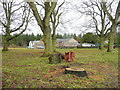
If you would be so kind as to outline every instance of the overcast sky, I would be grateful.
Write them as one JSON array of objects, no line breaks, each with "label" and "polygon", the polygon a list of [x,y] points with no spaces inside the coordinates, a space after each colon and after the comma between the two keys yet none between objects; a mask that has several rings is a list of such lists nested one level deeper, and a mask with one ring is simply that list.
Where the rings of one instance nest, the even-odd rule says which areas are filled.
[{"label": "overcast sky", "polygon": [[[76,11],[75,7],[72,7],[78,3],[78,0],[66,0],[67,4],[66,2],[62,7],[61,11],[59,12],[63,12],[63,14],[60,18],[60,21],[63,23],[59,25],[57,29],[57,33],[63,34],[64,33],[80,33],[80,31],[78,31],[79,29],[74,27],[79,26],[83,23],[84,23],[85,20],[84,17],[80,18],[81,16],[81,14]],[[36,21],[33,22],[29,24],[30,31],[26,31],[25,33],[34,33],[35,34],[42,33],[39,27],[40,26],[38,26]],[[64,1],[62,0],[61,1],[59,0],[60,2],[58,3],[62,3]]]},{"label": "overcast sky", "polygon": [[[63,23],[59,25],[57,29],[57,33],[63,34],[66,33],[77,33],[75,34],[85,33],[81,31],[84,31],[84,28],[81,26],[87,23],[89,18],[86,17],[80,14],[76,8],[76,5],[80,4],[81,1],[79,0],[65,0],[66,2],[62,7],[61,11],[59,12],[61,12],[62,10],[63,14],[60,19],[60,21]],[[33,22],[29,24],[30,31],[26,31],[25,33],[33,33],[35,34],[42,33],[39,27],[40,26],[38,26],[36,21]],[[95,30],[88,30],[85,32],[92,32]],[[64,1],[62,0],[61,1],[59,0],[60,2],[58,3],[62,3]]]},{"label": "overcast sky", "polygon": [[[60,24],[57,29],[57,33],[63,34],[64,33],[74,33],[78,34],[88,32],[95,32],[95,30],[93,29],[89,29],[86,31],[84,30],[86,29],[81,26],[86,25],[87,25],[90,18],[85,16],[81,15],[76,8],[76,6],[79,6],[80,8],[80,4],[82,0],[69,0],[65,0],[66,2],[62,7],[61,11],[59,12],[63,12],[63,14],[60,19],[60,21],[64,24]],[[42,34],[42,33],[39,26],[38,26],[36,21],[35,20],[31,22],[30,22],[28,26],[28,29],[25,33],[24,31],[25,35],[27,33],[29,34],[34,33],[35,35],[38,34]],[[63,0],[58,0],[60,4],[61,2],[62,4]],[[117,5],[115,5],[114,7],[115,9]],[[83,0],[84,1],[89,1],[87,0]],[[2,18],[1,16],[0,18]]]}]

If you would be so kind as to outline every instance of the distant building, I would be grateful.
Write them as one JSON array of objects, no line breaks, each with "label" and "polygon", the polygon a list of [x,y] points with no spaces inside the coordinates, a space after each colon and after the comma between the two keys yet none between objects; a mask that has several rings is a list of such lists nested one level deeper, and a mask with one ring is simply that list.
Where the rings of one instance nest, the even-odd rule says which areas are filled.
[{"label": "distant building", "polygon": [[56,40],[57,44],[55,44],[59,47],[76,47],[81,44],[77,43],[79,42],[72,38],[68,39],[58,39]]},{"label": "distant building", "polygon": [[[56,46],[61,47],[78,47],[76,46],[80,45],[75,39],[71,38],[69,39],[57,39],[56,42]],[[44,43],[41,39],[40,41],[30,41],[29,44],[28,48],[44,48]]]},{"label": "distant building", "polygon": [[84,43],[83,42],[82,47],[95,47],[95,44],[88,43]]},{"label": "distant building", "polygon": [[41,41],[30,41],[29,44],[28,48],[39,48],[37,49],[41,48],[44,48],[44,44],[43,41],[39,40]]}]

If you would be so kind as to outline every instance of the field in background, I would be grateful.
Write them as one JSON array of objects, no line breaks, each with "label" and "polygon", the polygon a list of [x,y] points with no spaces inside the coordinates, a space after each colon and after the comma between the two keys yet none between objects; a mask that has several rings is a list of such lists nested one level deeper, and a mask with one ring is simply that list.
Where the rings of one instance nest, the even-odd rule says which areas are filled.
[{"label": "field in background", "polygon": [[[13,48],[9,50],[11,51],[5,52],[3,52],[2,55],[3,60],[2,61],[2,87],[5,88],[51,88],[97,88],[117,88],[118,86],[118,50],[114,48],[114,52],[110,53],[105,52],[107,51],[101,51],[97,49],[86,49],[88,48],[82,49],[58,49],[56,50],[62,53],[70,51],[74,51],[75,53],[75,58],[74,62],[68,62],[62,61],[62,63],[58,64],[49,64],[48,58],[42,57],[40,56],[43,54],[43,50],[39,49],[40,50],[36,49],[13,49]],[[83,77],[85,78],[77,77],[76,75],[68,74],[63,74],[64,70],[64,67],[68,65],[71,66],[81,67],[85,69],[86,69],[89,78]]]}]

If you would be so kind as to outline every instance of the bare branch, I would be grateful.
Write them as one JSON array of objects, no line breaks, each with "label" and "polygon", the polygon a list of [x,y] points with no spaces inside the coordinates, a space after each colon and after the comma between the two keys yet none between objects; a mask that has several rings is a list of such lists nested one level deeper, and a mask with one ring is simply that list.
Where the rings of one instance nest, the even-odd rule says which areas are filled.
[{"label": "bare branch", "polygon": [[58,14],[59,10],[61,7],[65,2],[65,1],[61,3],[58,7],[57,11],[56,12],[56,16]]},{"label": "bare branch", "polygon": [[115,21],[117,21],[119,19],[120,15],[120,0],[119,2],[116,10],[115,17]]},{"label": "bare branch", "polygon": [[[21,15],[25,17],[22,18],[22,23],[21,24],[18,28],[14,27],[16,28],[14,29],[9,32],[14,32],[18,30],[23,26],[25,22],[26,14],[25,13],[26,9],[24,7],[23,15]],[[25,14],[25,15],[24,16],[24,14]]]},{"label": "bare branch", "polygon": [[[27,28],[29,21],[31,18],[31,16],[29,19],[30,14],[30,10],[29,8],[28,15],[26,18],[26,23],[25,27],[20,33],[15,35],[10,38],[9,37],[9,41],[21,35],[21,33],[22,35],[24,31],[25,32]],[[21,27],[20,26],[20,28],[21,28]]]},{"label": "bare branch", "polygon": [[56,25],[56,29],[59,24],[61,22],[59,21],[60,19],[61,14],[62,16],[62,12],[58,15],[58,19],[56,20],[58,20]]},{"label": "bare branch", "polygon": [[37,2],[35,3],[45,9],[45,6]]},{"label": "bare branch", "polygon": [[50,2],[45,2],[45,15],[44,20],[47,26],[49,23],[48,19],[49,20],[50,19],[50,15],[51,15],[56,6],[57,2],[51,2],[51,6],[50,7]]},{"label": "bare branch", "polygon": [[43,28],[43,22],[41,18],[35,5],[34,2],[27,2],[32,10],[33,12],[33,14],[35,17],[39,26],[40,26],[42,31],[45,32],[43,30],[44,26]]},{"label": "bare branch", "polygon": [[113,21],[115,20],[113,18],[107,9],[106,4],[105,2],[101,2],[103,3],[103,9],[107,14],[108,15],[110,20]]},{"label": "bare branch", "polygon": [[26,6],[21,6],[10,13],[12,13],[12,14],[17,11],[23,7],[24,7]]},{"label": "bare branch", "polygon": [[111,29],[111,27],[107,29],[105,33],[105,37]]},{"label": "bare branch", "polygon": [[5,27],[7,26],[0,20],[0,23]]},{"label": "bare branch", "polygon": [[105,28],[105,31],[110,23],[110,20],[105,26],[104,30]]}]

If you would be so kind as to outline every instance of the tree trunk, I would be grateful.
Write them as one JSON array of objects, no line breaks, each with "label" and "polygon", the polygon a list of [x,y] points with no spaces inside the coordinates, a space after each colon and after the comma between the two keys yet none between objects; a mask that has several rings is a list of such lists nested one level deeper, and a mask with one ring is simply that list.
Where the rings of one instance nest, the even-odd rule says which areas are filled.
[{"label": "tree trunk", "polygon": [[114,39],[115,34],[116,30],[116,25],[115,23],[112,27],[112,30],[110,31],[109,38],[108,48],[107,52],[112,52],[113,51]]},{"label": "tree trunk", "polygon": [[46,57],[51,55],[52,54],[53,54],[52,39],[52,36],[50,32],[45,32],[43,36],[43,40],[45,47],[44,53],[43,56]]},{"label": "tree trunk", "polygon": [[53,49],[54,53],[56,50],[56,46],[55,48],[56,42],[56,28],[55,24],[56,20],[54,21],[53,22],[53,30],[52,39]]},{"label": "tree trunk", "polygon": [[49,64],[54,64],[61,63],[62,60],[63,62],[64,56],[64,55],[60,53],[56,53],[51,55],[50,54],[49,60]]},{"label": "tree trunk", "polygon": [[83,43],[81,39],[80,44],[80,46],[81,48]]},{"label": "tree trunk", "polygon": [[9,43],[9,42],[5,37],[3,43],[3,47],[2,51],[8,51]]},{"label": "tree trunk", "polygon": [[103,50],[104,46],[104,37],[102,35],[100,38],[100,45],[99,49],[102,50]]},{"label": "tree trunk", "polygon": [[55,53],[56,49],[56,38],[54,36],[52,39],[52,44],[53,50]]},{"label": "tree trunk", "polygon": [[109,37],[108,49],[107,52],[112,52],[114,43],[114,32],[110,32]]},{"label": "tree trunk", "polygon": [[82,68],[74,67],[70,67],[72,68],[66,68],[64,72],[66,74],[75,74],[77,76],[82,77],[86,77],[84,76],[88,77],[86,70]]}]

